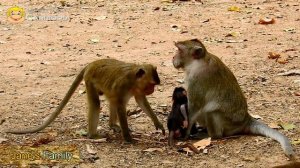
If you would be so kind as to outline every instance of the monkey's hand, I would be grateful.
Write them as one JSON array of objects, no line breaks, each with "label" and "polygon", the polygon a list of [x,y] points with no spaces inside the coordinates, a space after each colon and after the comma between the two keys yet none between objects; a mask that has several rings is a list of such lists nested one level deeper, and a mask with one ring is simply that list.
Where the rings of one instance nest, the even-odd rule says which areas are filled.
[{"label": "monkey's hand", "polygon": [[165,135],[165,130],[163,126],[160,122],[156,122],[155,125],[157,131],[158,129],[162,130],[162,134]]},{"label": "monkey's hand", "polygon": [[188,122],[189,121],[185,120],[183,122],[183,128],[188,128]]}]

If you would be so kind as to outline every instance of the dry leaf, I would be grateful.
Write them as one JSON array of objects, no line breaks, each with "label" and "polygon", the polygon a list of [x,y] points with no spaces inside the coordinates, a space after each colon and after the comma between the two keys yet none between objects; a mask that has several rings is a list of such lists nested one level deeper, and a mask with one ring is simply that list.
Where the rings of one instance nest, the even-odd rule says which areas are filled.
[{"label": "dry leaf", "polygon": [[295,139],[294,141],[293,139],[291,143],[294,145],[300,145],[300,139]]},{"label": "dry leaf", "polygon": [[263,119],[261,116],[253,114],[250,114],[250,116],[251,116],[255,119]]},{"label": "dry leaf", "polygon": [[8,139],[0,137],[0,144],[4,142],[8,141]]},{"label": "dry leaf", "polygon": [[274,24],[275,23],[275,19],[273,17],[272,19],[266,18],[262,18],[264,19],[260,19],[258,23],[261,24],[265,24],[263,25],[270,24]]},{"label": "dry leaf", "polygon": [[281,64],[285,64],[288,63],[288,60],[285,58],[280,58],[275,61]]},{"label": "dry leaf", "polygon": [[165,151],[161,148],[149,148],[145,150],[142,151],[145,152],[155,152],[156,151],[161,152]]},{"label": "dry leaf", "polygon": [[107,138],[103,138],[99,139],[95,139],[91,142],[100,143],[107,142]]},{"label": "dry leaf", "polygon": [[184,147],[186,148],[182,148],[177,151],[179,152],[183,152],[189,155],[190,155],[194,152],[188,147]]},{"label": "dry leaf", "polygon": [[271,59],[276,59],[280,58],[280,54],[272,52],[269,52],[269,54],[268,58]]},{"label": "dry leaf", "polygon": [[278,125],[280,124],[271,123],[267,125],[270,126],[268,127],[275,129],[279,129],[282,128]]},{"label": "dry leaf", "polygon": [[204,139],[203,139],[197,142],[193,143],[193,144],[198,150],[203,149],[211,144],[211,138],[206,138]]},{"label": "dry leaf", "polygon": [[298,51],[294,48],[292,48],[284,50],[284,52],[294,51]]},{"label": "dry leaf", "polygon": [[282,73],[277,74],[277,75],[282,76],[291,76],[300,75],[300,70],[299,69],[296,69],[292,70]]},{"label": "dry leaf", "polygon": [[175,0],[161,0],[161,3],[171,3],[175,2]]},{"label": "dry leaf", "polygon": [[239,43],[243,42],[243,40],[226,40],[226,43]]},{"label": "dry leaf", "polygon": [[90,38],[88,43],[90,44],[94,44],[99,43],[100,40],[95,38],[91,39]]},{"label": "dry leaf", "polygon": [[41,145],[47,144],[55,140],[54,137],[50,136],[51,135],[47,135],[45,136],[40,138],[34,142],[33,142],[32,146],[35,147],[37,147]]},{"label": "dry leaf", "polygon": [[240,12],[242,10],[238,7],[236,6],[232,6],[228,8],[228,11]]},{"label": "dry leaf", "polygon": [[172,164],[175,163],[168,160],[163,160],[162,163],[165,164]]},{"label": "dry leaf", "polygon": [[105,20],[107,17],[108,16],[100,16],[93,18],[97,21]]},{"label": "dry leaf", "polygon": [[289,32],[293,34],[294,33],[296,33],[296,29],[294,28],[288,28],[283,30],[286,32]]},{"label": "dry leaf", "polygon": [[291,130],[297,127],[293,124],[287,123],[280,123],[279,126],[283,128],[285,130]]},{"label": "dry leaf", "polygon": [[256,158],[251,156],[247,157],[248,156],[242,158],[243,161],[252,161],[252,162],[256,160]]},{"label": "dry leaf", "polygon": [[227,37],[235,37],[239,36],[239,33],[237,32],[231,32],[226,35],[224,36]]},{"label": "dry leaf", "polygon": [[93,150],[91,146],[87,144],[86,143],[87,152],[90,154],[94,155],[98,152],[94,150]]},{"label": "dry leaf", "polygon": [[82,129],[75,132],[76,135],[84,136],[87,136],[88,132],[86,130]]},{"label": "dry leaf", "polygon": [[296,96],[300,96],[300,91],[298,92],[294,92],[295,97]]},{"label": "dry leaf", "polygon": [[[201,153],[200,152],[193,144],[189,143],[180,143],[180,145],[176,145],[180,147],[178,151],[179,152],[184,152],[189,155],[189,154],[193,154],[191,153],[193,152],[197,154]],[[179,144],[178,142],[177,144]]]}]

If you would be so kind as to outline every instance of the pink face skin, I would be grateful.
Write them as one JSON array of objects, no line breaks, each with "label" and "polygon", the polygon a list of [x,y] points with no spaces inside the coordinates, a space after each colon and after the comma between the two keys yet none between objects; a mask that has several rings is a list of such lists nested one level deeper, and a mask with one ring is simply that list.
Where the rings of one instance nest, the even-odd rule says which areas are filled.
[{"label": "pink face skin", "polygon": [[144,93],[147,95],[149,95],[153,93],[154,92],[155,84],[150,84],[145,88]]}]

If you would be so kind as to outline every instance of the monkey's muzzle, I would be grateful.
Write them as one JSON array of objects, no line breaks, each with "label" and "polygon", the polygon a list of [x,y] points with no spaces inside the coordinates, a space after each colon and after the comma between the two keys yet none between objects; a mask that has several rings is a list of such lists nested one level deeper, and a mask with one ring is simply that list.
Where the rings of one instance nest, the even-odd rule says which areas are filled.
[{"label": "monkey's muzzle", "polygon": [[152,94],[154,92],[155,84],[148,84],[144,91],[145,94],[148,95]]}]

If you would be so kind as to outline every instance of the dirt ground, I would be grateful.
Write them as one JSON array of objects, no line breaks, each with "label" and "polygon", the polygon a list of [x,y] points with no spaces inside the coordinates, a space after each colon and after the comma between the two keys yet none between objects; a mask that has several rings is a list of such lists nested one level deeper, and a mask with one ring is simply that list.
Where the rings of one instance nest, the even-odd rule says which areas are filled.
[{"label": "dirt ground", "polygon": [[[47,128],[38,134],[16,135],[2,133],[7,128],[18,129],[37,125],[55,109],[80,70],[91,61],[104,58],[114,58],[128,62],[156,64],[162,83],[148,99],[153,109],[166,128],[166,121],[171,104],[171,95],[174,87],[182,85],[184,74],[173,67],[171,60],[176,50],[173,41],[197,38],[203,41],[209,51],[219,56],[234,73],[248,101],[249,113],[261,116],[266,124],[290,123],[296,127],[290,130],[278,129],[293,141],[300,139],[300,95],[300,79],[298,75],[283,76],[277,74],[300,68],[300,10],[300,0],[250,0],[211,0],[176,2],[156,0],[114,0],[82,1],[68,0],[64,3],[52,0],[39,1],[35,0],[1,0],[0,11],[0,117],[1,121],[0,138],[8,139],[1,144],[24,145],[49,135],[53,138],[49,145],[75,144],[81,151],[82,163],[66,166],[87,167],[270,167],[288,162],[279,144],[269,138],[254,136],[244,136],[211,142],[207,153],[189,155],[168,149],[166,137],[156,130],[149,118],[142,111],[128,117],[133,136],[138,141],[134,144],[124,144],[120,135],[110,130],[108,126],[108,109],[104,97],[101,102],[103,106],[100,116],[99,132],[109,134],[106,142],[98,143],[87,140],[75,133],[87,127],[86,114],[87,106],[83,83],[77,90],[59,117]],[[13,24],[6,20],[6,10],[16,4],[26,10],[26,19],[23,23]],[[35,20],[34,16],[64,16],[66,20]],[[267,25],[258,24],[259,19],[266,17],[274,18],[276,23]],[[281,57],[279,61],[268,59],[269,52],[279,53]],[[128,112],[139,110],[134,102],[130,100]],[[239,6],[240,11],[229,11],[228,7]],[[162,150],[150,152],[143,151],[149,148],[158,148]],[[97,152],[93,155],[86,147],[87,144]],[[294,145],[295,151],[299,155],[300,145]]]}]

